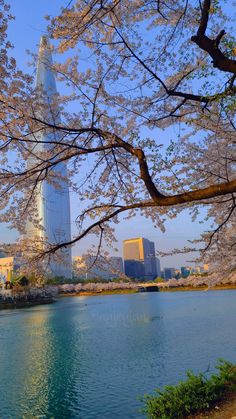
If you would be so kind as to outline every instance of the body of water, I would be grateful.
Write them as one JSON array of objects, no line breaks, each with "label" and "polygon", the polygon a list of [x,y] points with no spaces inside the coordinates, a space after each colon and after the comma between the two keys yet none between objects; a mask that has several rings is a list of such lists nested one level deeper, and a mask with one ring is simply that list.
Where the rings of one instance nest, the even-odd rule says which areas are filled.
[{"label": "body of water", "polygon": [[156,387],[174,383],[183,378],[186,370],[191,369],[195,372],[211,370],[220,357],[236,362],[236,341],[235,330],[236,308],[236,290],[226,291],[149,293],[103,296],[62,298],[55,305],[41,306],[27,309],[0,311],[0,419],[54,418],[59,419],[73,418],[86,419],[127,419],[144,417],[139,411],[142,404],[138,398],[146,393],[151,394]]}]

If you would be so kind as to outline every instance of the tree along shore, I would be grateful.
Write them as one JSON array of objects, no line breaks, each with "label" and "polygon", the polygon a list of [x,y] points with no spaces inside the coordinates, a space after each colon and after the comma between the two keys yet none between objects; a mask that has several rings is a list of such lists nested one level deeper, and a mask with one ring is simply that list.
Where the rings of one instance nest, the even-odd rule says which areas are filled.
[{"label": "tree along shore", "polygon": [[191,285],[183,285],[175,280],[173,284],[171,281],[164,283],[157,283],[155,282],[145,283],[129,282],[131,283],[118,282],[88,283],[64,284],[48,288],[54,290],[55,294],[64,295],[86,295],[107,294],[130,293],[138,292],[146,290],[150,287],[157,286],[156,291],[162,291],[160,292],[171,291],[204,291],[210,289],[217,290],[232,289],[236,289],[236,284],[218,284],[209,288],[208,284],[203,284],[195,286]]},{"label": "tree along shore", "polygon": [[159,283],[153,282],[149,283],[123,282],[80,283],[53,285],[46,285],[40,288],[34,286],[22,287],[17,287],[10,290],[0,290],[0,309],[22,308],[35,305],[48,304],[55,302],[58,297],[65,296],[79,296],[125,294],[149,291],[171,292],[190,291],[224,290],[231,289],[236,289],[236,284],[220,284],[210,287],[206,284],[202,284],[197,286],[189,285],[183,285],[175,280],[173,284],[172,280],[164,283]]}]

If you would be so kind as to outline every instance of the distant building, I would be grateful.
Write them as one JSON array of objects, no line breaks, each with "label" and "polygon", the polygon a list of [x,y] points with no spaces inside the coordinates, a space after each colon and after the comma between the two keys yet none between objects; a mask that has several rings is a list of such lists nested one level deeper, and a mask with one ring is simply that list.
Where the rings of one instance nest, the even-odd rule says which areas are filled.
[{"label": "distant building", "polygon": [[14,273],[17,273],[15,272],[19,271],[21,263],[20,264],[20,259],[16,257],[0,257],[0,281],[4,281],[3,282],[7,281],[11,281],[13,277]]},{"label": "distant building", "polygon": [[154,280],[157,276],[157,263],[155,253],[155,247],[154,243],[144,238],[141,237],[137,238],[129,239],[123,241],[123,245],[124,265],[125,273],[128,277],[133,278],[140,280]]},{"label": "distant building", "polygon": [[112,256],[105,258],[98,256],[97,258],[94,256],[85,254],[85,255],[73,257],[73,277],[83,279],[97,278],[101,278],[106,280],[110,280],[114,278],[117,278],[124,275],[123,261],[121,257],[116,257]]},{"label": "distant building", "polygon": [[157,277],[161,277],[161,270],[160,259],[156,258],[156,263]]},{"label": "distant building", "polygon": [[176,269],[174,268],[164,268],[164,279],[167,280],[174,278],[175,278],[176,273]]},{"label": "distant building", "polygon": [[207,264],[205,264],[200,266],[196,266],[192,268],[191,269],[191,273],[196,274],[201,274],[208,273],[209,269],[209,265]]}]

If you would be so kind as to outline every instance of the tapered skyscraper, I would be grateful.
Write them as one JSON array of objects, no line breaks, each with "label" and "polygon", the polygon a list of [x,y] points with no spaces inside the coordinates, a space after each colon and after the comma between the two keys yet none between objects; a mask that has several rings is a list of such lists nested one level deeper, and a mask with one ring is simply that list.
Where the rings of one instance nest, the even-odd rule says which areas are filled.
[{"label": "tapered skyscraper", "polygon": [[[53,169],[56,185],[51,181],[44,180],[39,187],[36,203],[36,208],[40,222],[42,228],[37,228],[28,220],[26,230],[26,237],[32,240],[34,236],[40,237],[42,241],[53,245],[71,241],[70,203],[69,196],[69,187],[67,181],[67,165],[63,162],[56,165]],[[56,93],[57,95],[55,76],[52,67],[52,56],[50,46],[46,36],[41,37],[37,68],[36,87],[42,94],[41,105],[45,102],[45,109],[52,109],[52,111],[42,116],[42,111],[43,106],[39,106],[41,110],[36,111],[37,116],[42,119],[51,124],[56,124],[60,123],[59,109],[55,109],[54,100]],[[53,277],[58,277],[71,278],[72,272],[71,249],[68,247],[63,249],[61,261],[53,255],[48,266],[49,275]],[[53,149],[54,145],[49,142],[60,140],[60,134],[56,130],[48,133],[44,130],[35,134],[36,144],[33,149],[33,152],[28,165],[34,165],[37,161],[38,156],[42,153]]]}]

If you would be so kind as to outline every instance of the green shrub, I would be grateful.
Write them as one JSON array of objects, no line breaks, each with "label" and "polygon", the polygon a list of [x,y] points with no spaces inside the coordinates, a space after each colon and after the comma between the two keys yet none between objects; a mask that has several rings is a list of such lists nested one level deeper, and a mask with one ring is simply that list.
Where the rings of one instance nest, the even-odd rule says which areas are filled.
[{"label": "green shrub", "polygon": [[146,395],[143,400],[145,404],[144,412],[146,413],[147,418],[154,419],[158,418],[165,419],[184,418],[189,415],[211,407],[213,403],[221,399],[227,391],[236,391],[236,365],[235,365],[223,360],[219,360],[219,363],[216,367],[219,373],[213,375],[208,379],[205,374],[194,375],[191,371],[187,371],[187,380],[181,382],[175,386],[165,386],[163,390],[157,389],[156,391],[157,395],[152,396]]},{"label": "green shrub", "polygon": [[152,282],[161,283],[167,282],[163,279],[164,278],[158,277]]}]

